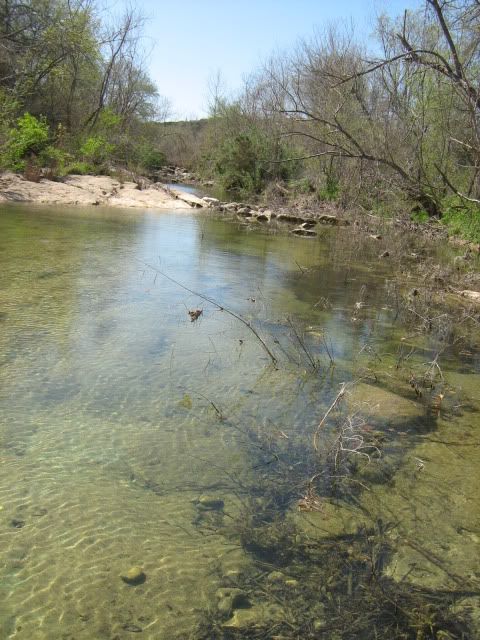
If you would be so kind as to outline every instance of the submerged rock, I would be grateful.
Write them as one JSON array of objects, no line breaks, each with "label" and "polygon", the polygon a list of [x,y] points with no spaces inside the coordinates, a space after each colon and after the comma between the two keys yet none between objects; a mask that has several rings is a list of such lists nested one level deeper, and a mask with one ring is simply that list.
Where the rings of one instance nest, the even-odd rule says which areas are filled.
[{"label": "submerged rock", "polygon": [[296,511],[291,513],[291,517],[297,529],[311,539],[317,539],[355,535],[362,526],[366,519],[360,510],[352,506],[341,503],[335,503],[324,500],[321,503],[321,511],[313,511],[309,512],[301,511]]},{"label": "submerged rock", "polygon": [[212,510],[219,511],[224,508],[224,502],[221,498],[210,496],[202,495],[196,503],[196,507],[200,510]]},{"label": "submerged rock", "polygon": [[282,572],[276,570],[271,572],[267,575],[266,580],[273,583],[277,582],[285,582],[287,578]]},{"label": "submerged rock", "polygon": [[306,237],[313,237],[318,236],[316,232],[310,229],[305,228],[303,226],[293,229],[292,233],[299,236]]},{"label": "submerged rock", "polygon": [[235,629],[244,630],[250,628],[260,628],[270,626],[281,621],[286,617],[281,606],[274,604],[268,605],[255,605],[248,609],[239,609],[235,611],[233,616],[222,626],[227,629]]},{"label": "submerged rock", "polygon": [[129,569],[125,575],[121,575],[121,579],[126,583],[133,586],[141,584],[146,581],[146,575],[143,570],[140,566],[134,566]]},{"label": "submerged rock", "polygon": [[216,591],[216,596],[218,601],[217,608],[219,612],[226,615],[230,615],[234,611],[238,609],[249,609],[252,605],[246,593],[242,590],[238,588],[221,588]]}]

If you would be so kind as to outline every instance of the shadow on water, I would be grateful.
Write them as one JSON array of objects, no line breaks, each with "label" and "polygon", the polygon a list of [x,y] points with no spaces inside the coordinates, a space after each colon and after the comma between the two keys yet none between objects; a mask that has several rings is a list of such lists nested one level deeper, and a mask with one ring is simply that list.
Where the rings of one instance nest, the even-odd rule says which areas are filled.
[{"label": "shadow on water", "polygon": [[[237,638],[473,640],[479,624],[474,612],[480,603],[478,563],[479,515],[474,488],[478,475],[478,380],[473,348],[479,336],[464,323],[460,342],[452,319],[431,322],[422,300],[400,300],[394,266],[376,261],[378,250],[330,230],[313,242],[278,233],[265,233],[209,216],[145,212],[27,210],[17,206],[0,212],[1,263],[0,280],[0,445],[3,627],[6,639],[57,638],[67,627],[73,638],[129,638],[134,631],[147,638],[233,639]],[[146,581],[130,587],[118,577],[137,564],[145,569]],[[275,368],[247,325],[252,324],[278,359]],[[140,263],[151,263],[189,288],[189,292]]]}]

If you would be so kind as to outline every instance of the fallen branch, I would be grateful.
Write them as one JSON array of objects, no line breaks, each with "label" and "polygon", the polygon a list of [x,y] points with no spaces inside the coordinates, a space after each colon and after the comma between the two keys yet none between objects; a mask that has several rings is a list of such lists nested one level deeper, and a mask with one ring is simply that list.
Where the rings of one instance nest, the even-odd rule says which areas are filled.
[{"label": "fallen branch", "polygon": [[277,366],[277,360],[264,340],[250,322],[235,312],[225,307],[209,297],[191,289],[185,285],[163,272],[155,266],[141,260],[135,259],[140,263],[149,268],[166,279],[188,292],[207,302],[221,311],[223,311],[239,321],[247,327],[259,341],[275,367]]},{"label": "fallen branch", "polygon": [[339,392],[325,414],[316,429],[313,438],[313,446],[316,452],[318,450],[318,438],[320,431],[327,419],[330,414],[345,394],[347,386],[347,383],[342,383],[341,388]]}]

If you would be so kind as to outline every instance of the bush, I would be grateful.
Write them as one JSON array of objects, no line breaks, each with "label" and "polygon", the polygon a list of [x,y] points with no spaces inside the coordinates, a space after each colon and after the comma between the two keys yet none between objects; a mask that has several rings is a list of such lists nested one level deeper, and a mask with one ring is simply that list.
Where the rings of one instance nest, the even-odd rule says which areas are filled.
[{"label": "bush", "polygon": [[225,191],[241,196],[247,196],[261,191],[266,185],[268,181],[276,179],[287,180],[296,174],[298,170],[296,163],[290,162],[283,163],[280,161],[290,156],[288,147],[277,144],[275,140],[253,127],[248,131],[227,139],[219,147],[216,156],[214,171],[222,187]]},{"label": "bush", "polygon": [[111,156],[116,146],[110,143],[101,135],[93,135],[86,139],[79,150],[80,154],[87,163],[91,163],[98,166],[106,163]]},{"label": "bush", "polygon": [[302,194],[302,195],[311,194],[315,192],[315,187],[311,179],[307,177],[304,177],[297,180],[290,181],[288,186],[292,190],[295,195]]},{"label": "bush", "polygon": [[3,153],[6,166],[15,170],[23,170],[25,167],[25,160],[30,157],[38,155],[48,146],[49,138],[49,129],[48,125],[44,119],[38,119],[30,114],[26,113],[18,119],[15,128],[10,129]]},{"label": "bush", "polygon": [[480,207],[474,203],[467,202],[455,196],[445,200],[441,222],[447,226],[452,234],[461,236],[474,242],[480,242]]},{"label": "bush", "polygon": [[95,170],[94,166],[86,162],[79,161],[75,161],[66,165],[64,169],[64,175],[72,175],[70,174],[85,175],[94,174]]},{"label": "bush", "polygon": [[330,172],[327,172],[326,178],[325,185],[319,190],[318,195],[321,200],[328,201],[334,201],[338,199],[340,190],[340,187],[338,178]]},{"label": "bush", "polygon": [[67,162],[71,159],[71,156],[61,149],[52,145],[49,145],[40,152],[38,159],[39,165],[47,170],[45,174],[48,178],[64,175]]},{"label": "bush", "polygon": [[149,171],[159,171],[166,163],[166,158],[165,154],[148,143],[144,143],[138,147],[136,153],[138,166]]}]

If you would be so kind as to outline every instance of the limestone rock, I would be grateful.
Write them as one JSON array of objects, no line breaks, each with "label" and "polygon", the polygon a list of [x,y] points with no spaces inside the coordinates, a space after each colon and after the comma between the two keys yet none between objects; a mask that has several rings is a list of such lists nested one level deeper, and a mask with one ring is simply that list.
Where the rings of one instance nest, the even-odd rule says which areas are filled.
[{"label": "limestone rock", "polygon": [[469,290],[464,290],[460,292],[462,296],[467,298],[475,302],[479,302],[480,304],[480,292]]},{"label": "limestone rock", "polygon": [[140,566],[134,566],[129,569],[125,575],[121,575],[121,579],[126,583],[132,586],[138,585],[144,583],[146,579],[146,575],[143,570]]},{"label": "limestone rock", "polygon": [[329,224],[335,226],[349,226],[350,222],[347,220],[339,218],[337,216],[326,214],[322,214],[316,219],[320,222],[324,224]]},{"label": "limestone rock", "polygon": [[232,629],[245,630],[251,628],[258,628],[267,627],[282,621],[285,616],[283,609],[279,605],[273,604],[268,605],[255,605],[248,609],[239,609],[235,611],[233,616],[222,626],[227,629]]},{"label": "limestone rock", "polygon": [[206,196],[201,199],[210,206],[215,206],[221,204],[219,199],[212,197],[211,197]]},{"label": "limestone rock", "polygon": [[317,236],[317,233],[311,229],[303,228],[305,227],[301,226],[292,230],[292,233],[298,236],[307,237],[313,237]]},{"label": "limestone rock", "polygon": [[224,501],[220,498],[211,496],[203,495],[198,499],[197,503],[197,507],[201,510],[214,510],[218,511],[224,509]]},{"label": "limestone rock", "polygon": [[266,578],[267,581],[273,583],[285,582],[287,578],[283,573],[277,570],[276,570],[269,573]]},{"label": "limestone rock", "polygon": [[252,605],[246,593],[238,588],[221,588],[216,591],[216,595],[218,602],[217,607],[219,612],[226,615],[230,615],[234,611],[238,609],[249,609]]},{"label": "limestone rock", "polygon": [[301,223],[305,222],[305,220],[301,217],[297,215],[282,213],[281,213],[277,215],[277,220],[278,220],[282,222]]}]

